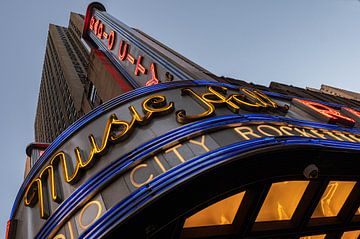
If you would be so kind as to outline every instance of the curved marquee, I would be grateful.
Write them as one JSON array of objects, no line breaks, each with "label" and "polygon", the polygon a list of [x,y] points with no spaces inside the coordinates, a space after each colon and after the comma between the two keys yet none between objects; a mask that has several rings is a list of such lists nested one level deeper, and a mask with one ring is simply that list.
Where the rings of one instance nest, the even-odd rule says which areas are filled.
[{"label": "curved marquee", "polygon": [[[288,158],[281,177],[283,181],[296,180],[308,180],[302,174],[291,172],[291,157],[302,157],[300,172],[312,161],[307,159],[311,152],[335,150],[338,157],[345,149],[344,158],[358,154],[360,138],[359,131],[355,128],[347,128],[321,123],[292,100],[263,93],[254,89],[240,88],[232,85],[205,81],[181,81],[141,88],[131,91],[100,106],[71,126],[52,143],[30,171],[21,188],[15,202],[11,217],[13,232],[17,238],[76,238],[97,238],[123,231],[121,225],[134,225],[141,222],[132,219],[138,214],[145,213],[147,208],[152,210],[155,204],[160,213],[162,204],[173,217],[170,221],[184,221],[194,213],[215,200],[212,195],[217,187],[204,192],[192,190],[196,178],[200,178],[218,168],[221,173],[224,165],[243,162],[244,158],[258,156],[259,161],[265,152],[279,151],[279,158],[285,157],[283,152],[287,152]],[[197,199],[176,207],[186,210],[172,214],[166,203],[158,204],[168,195],[183,195],[183,191],[190,195],[194,192],[200,193]],[[333,180],[357,182],[359,171],[345,164],[347,169],[332,170],[333,175],[339,175],[344,172],[345,178]],[[254,178],[250,174],[246,175],[247,179],[272,180],[270,176],[265,176],[264,170],[276,172],[269,163],[264,164],[266,168],[261,168]],[[245,190],[245,177],[243,183],[238,182],[231,190],[237,187]],[[228,187],[223,183],[220,198],[224,197],[230,193],[223,191]],[[278,167],[277,158],[268,158],[267,162],[273,162]],[[287,178],[283,176],[287,171],[293,177]],[[218,182],[226,181],[226,175]],[[296,156],[292,154],[291,150],[298,152]],[[214,182],[216,174],[209,181]],[[185,227],[184,232],[192,230]],[[247,164],[241,164],[244,170]],[[157,228],[157,233],[164,232]],[[154,221],[159,220],[155,214]],[[331,177],[330,169],[327,177]],[[305,148],[303,152],[298,148]],[[25,219],[30,223],[23,223]]]}]

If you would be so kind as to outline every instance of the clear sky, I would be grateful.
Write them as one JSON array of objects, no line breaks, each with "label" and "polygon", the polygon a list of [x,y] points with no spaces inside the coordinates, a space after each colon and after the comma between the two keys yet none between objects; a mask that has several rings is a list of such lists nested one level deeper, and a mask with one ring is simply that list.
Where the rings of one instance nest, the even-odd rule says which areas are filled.
[{"label": "clear sky", "polygon": [[[308,86],[318,88],[322,83],[360,92],[360,2],[356,0],[305,0],[299,1],[277,0],[183,0],[179,1],[157,0],[140,0],[134,1],[108,0],[101,2],[107,7],[107,11],[120,20],[147,33],[215,74],[233,77],[260,84],[268,85],[271,81],[275,81],[302,87]],[[23,179],[26,145],[33,140],[33,129],[36,106],[49,22],[67,27],[70,11],[85,13],[86,7],[90,1],[60,0],[13,0],[2,2],[0,18],[1,27],[0,42],[1,47],[0,60],[1,81],[0,94],[1,109],[0,126],[1,137],[0,142],[1,157],[0,178],[0,234],[5,234],[5,227],[14,200]]]}]

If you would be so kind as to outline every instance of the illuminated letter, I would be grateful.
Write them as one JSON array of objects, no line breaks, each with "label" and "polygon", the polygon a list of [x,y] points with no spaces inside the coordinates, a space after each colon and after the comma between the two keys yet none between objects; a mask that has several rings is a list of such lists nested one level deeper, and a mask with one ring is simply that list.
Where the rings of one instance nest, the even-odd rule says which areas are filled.
[{"label": "illuminated letter", "polygon": [[[67,183],[73,183],[77,181],[77,179],[79,168],[81,164],[82,163],[78,161],[78,158],[76,158],[77,160],[77,162],[74,170],[72,167],[72,166],[71,162],[68,166],[67,162],[66,157],[64,152],[61,151],[57,153],[51,158],[50,163],[51,165],[55,165],[59,163],[62,163],[63,175]],[[69,171],[69,167],[71,171],[71,175],[70,177]]]},{"label": "illuminated letter", "polygon": [[360,123],[360,112],[356,110],[346,107],[342,107],[341,109],[341,113],[345,114],[344,115],[349,117],[355,120],[356,120],[356,122]]},{"label": "illuminated letter", "polygon": [[335,123],[340,123],[349,126],[354,126],[355,121],[352,119],[345,116],[338,111],[328,106],[319,103],[306,100],[303,100],[294,98],[292,101],[295,105],[311,114],[315,114],[319,119],[326,120],[326,122],[334,124]]},{"label": "illuminated letter", "polygon": [[128,48],[128,44],[126,43],[122,40],[121,39],[120,44],[118,51],[118,56],[121,61],[124,61],[126,59]]},{"label": "illuminated letter", "polygon": [[303,128],[300,129],[296,127],[294,127],[294,130],[298,132],[299,134],[300,132],[300,136],[308,137],[312,138],[316,138],[315,136],[305,131],[305,129]]},{"label": "illuminated letter", "polygon": [[134,175],[137,170],[141,168],[147,167],[149,165],[145,164],[141,164],[137,166],[133,169],[132,170],[130,174],[130,178],[131,182],[132,183],[134,187],[138,188],[146,184],[152,180],[153,178],[153,174],[150,174],[150,175],[146,181],[141,183],[136,182],[134,179]]},{"label": "illuminated letter", "polygon": [[[266,136],[282,136],[283,134],[280,130],[272,126],[268,125],[259,125],[258,127],[257,125],[257,130],[261,133]],[[265,129],[269,129],[273,131],[274,132],[276,132],[276,135],[271,134],[263,130],[263,128]]]},{"label": "illuminated letter", "polygon": [[126,58],[131,64],[135,64],[135,60],[133,56],[129,53],[128,53]]},{"label": "illuminated letter", "polygon": [[115,32],[113,31],[112,30],[108,36],[108,49],[111,50],[113,49],[114,43],[116,39],[115,38]]},{"label": "illuminated letter", "polygon": [[[80,212],[80,214],[78,218],[79,224],[79,225],[81,228],[81,229],[85,230],[92,224],[101,216],[102,212],[102,206],[99,201],[95,200],[93,201],[91,201],[84,206]],[[87,208],[92,205],[96,205],[97,209],[96,210],[96,216],[91,219],[90,222],[86,222],[88,223],[84,225],[83,222],[83,216],[84,212],[88,209]],[[89,221],[88,218],[86,218],[87,220],[85,221]],[[91,212],[93,212],[92,210]]]},{"label": "illuminated letter", "polygon": [[239,112],[240,107],[231,101],[232,97],[231,95],[229,98],[227,98],[223,95],[220,93],[226,94],[227,90],[227,88],[225,87],[218,87],[219,91],[217,91],[211,86],[209,86],[208,89],[211,93],[205,93],[201,95],[202,99],[203,99],[206,101],[211,104],[218,105],[226,105],[232,112],[237,113]]},{"label": "illuminated letter", "polygon": [[184,163],[185,161],[181,154],[179,153],[177,149],[183,145],[181,144],[179,144],[165,151],[166,154],[170,152],[174,152],[174,153],[181,162]]},{"label": "illuminated letter", "polygon": [[200,146],[207,152],[208,152],[210,151],[208,147],[206,146],[205,141],[205,135],[203,135],[201,136],[201,140],[200,142],[193,140],[189,140],[189,142]]},{"label": "illuminated letter", "polygon": [[[242,127],[237,127],[233,129],[242,137],[246,140],[249,140],[252,139],[247,136],[250,135],[256,138],[261,138],[261,136],[257,134],[255,134],[251,128],[246,126],[240,126]],[[245,130],[245,132],[242,131]]]},{"label": "illuminated letter", "polygon": [[94,32],[96,36],[97,34],[99,25],[100,21],[101,20],[96,20],[95,24],[94,25]]},{"label": "illuminated letter", "polygon": [[173,111],[174,109],[174,104],[173,102],[169,102],[169,104],[167,104],[166,97],[162,95],[155,95],[145,99],[142,103],[142,107],[144,111],[146,114],[150,114],[148,118],[151,119],[152,115],[158,115],[167,114]]},{"label": "illuminated letter", "polygon": [[155,63],[153,63],[150,65],[151,79],[146,82],[146,86],[150,86],[156,84],[160,83],[159,82],[158,78],[157,77],[157,73]]},{"label": "illuminated letter", "polygon": [[248,89],[244,88],[240,89],[247,95],[254,99],[262,104],[262,106],[266,108],[268,107],[272,108],[276,108],[278,107],[277,103],[271,100],[271,99],[261,92],[256,90],[252,90],[252,91]]},{"label": "illuminated letter", "polygon": [[142,74],[146,74],[146,70],[143,65],[141,65],[142,56],[140,55],[139,55],[137,60],[135,69],[134,73],[137,77],[139,74],[140,71]]},{"label": "illuminated letter", "polygon": [[346,135],[342,132],[335,132],[336,134],[337,135],[341,137],[347,141],[352,142],[357,142]]},{"label": "illuminated letter", "polygon": [[103,37],[103,30],[104,26],[101,22],[98,26],[97,31],[97,37],[100,39],[104,38]]},{"label": "illuminated letter", "polygon": [[207,110],[199,114],[192,116],[187,116],[185,110],[180,110],[176,112],[177,119],[177,123],[178,122],[182,124],[187,123],[206,118],[207,117],[211,116],[214,114],[215,108],[213,104],[209,103],[191,89],[187,88],[181,90],[183,96],[184,95],[188,95],[192,96],[196,99],[202,103],[206,106]]},{"label": "illuminated letter", "polygon": [[[37,178],[31,182],[27,188],[25,192],[24,201],[25,205],[28,206],[32,207],[37,203],[35,202],[39,202],[40,217],[44,219],[46,219],[49,217],[49,213],[50,211],[48,203],[45,202],[43,192],[43,187],[41,179]],[[30,193],[30,198],[29,196]]]},{"label": "illuminated letter", "polygon": [[320,131],[319,133],[317,129],[312,129],[309,131],[318,137],[324,139],[326,139],[325,135],[320,133]]},{"label": "illuminated letter", "polygon": [[290,136],[294,136],[294,134],[293,134],[288,131],[293,131],[293,128],[286,126],[280,126],[279,128],[285,135]]},{"label": "illuminated letter", "polygon": [[162,172],[166,172],[166,170],[162,163],[161,163],[159,158],[156,156],[154,156],[154,159],[155,161],[158,165],[162,171]]},{"label": "illuminated letter", "polygon": [[94,28],[95,20],[94,16],[92,16],[90,21],[89,28],[91,30],[95,29]]}]

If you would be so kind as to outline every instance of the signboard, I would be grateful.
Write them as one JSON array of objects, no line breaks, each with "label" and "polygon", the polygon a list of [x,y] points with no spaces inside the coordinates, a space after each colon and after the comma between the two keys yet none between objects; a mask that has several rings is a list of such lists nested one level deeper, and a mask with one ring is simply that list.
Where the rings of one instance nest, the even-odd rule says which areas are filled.
[{"label": "signboard", "polygon": [[[330,125],[300,121],[293,117],[298,116],[309,117],[304,106],[298,107],[295,99],[289,101],[268,96],[257,90],[218,83],[185,81],[180,85],[176,82],[151,86],[145,92],[141,89],[130,92],[107,103],[96,117],[69,132],[65,132],[68,136],[47,152],[38,160],[25,181],[19,197],[22,203],[18,203],[14,219],[32,218],[33,223],[18,225],[16,235],[20,237],[29,231],[40,237],[76,238],[111,208],[145,187],[163,174],[172,171],[175,167],[224,147],[241,142],[272,138],[297,137],[358,143],[360,139],[359,131]],[[342,117],[340,121],[330,121],[335,124],[343,123]],[[318,121],[316,116],[307,120]],[[332,109],[337,114],[343,116],[339,111]]]},{"label": "signboard", "polygon": [[169,49],[148,36],[128,26],[109,15],[101,4],[93,4],[89,6],[85,20],[83,35],[93,46],[103,51],[114,65],[126,79],[131,83],[134,88],[142,86],[148,86],[164,82],[184,80],[207,79],[207,80],[214,81],[209,75],[209,72],[177,53]]}]

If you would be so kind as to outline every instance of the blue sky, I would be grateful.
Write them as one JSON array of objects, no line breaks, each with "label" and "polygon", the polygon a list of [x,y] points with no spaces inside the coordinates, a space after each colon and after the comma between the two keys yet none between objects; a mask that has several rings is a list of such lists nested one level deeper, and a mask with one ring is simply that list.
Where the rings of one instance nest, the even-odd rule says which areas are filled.
[{"label": "blue sky", "polygon": [[[318,88],[322,83],[360,92],[360,2],[356,0],[306,0],[298,1],[276,0],[196,0],[167,1],[163,0],[111,1],[101,1],[107,7],[107,11],[120,20],[147,33],[215,74],[228,76],[260,84],[268,85],[271,81],[275,81],[302,87],[308,86]],[[33,127],[48,27],[49,23],[67,26],[70,11],[85,13],[86,7],[90,1],[46,0],[25,1],[14,0],[2,2],[2,11],[0,15],[1,29],[0,41],[1,45],[0,62],[1,79],[0,96],[1,107],[0,128],[2,135],[0,139],[1,160],[0,175],[1,192],[0,197],[0,234],[4,234],[6,225],[14,199],[23,179],[26,145],[33,140]]]}]

